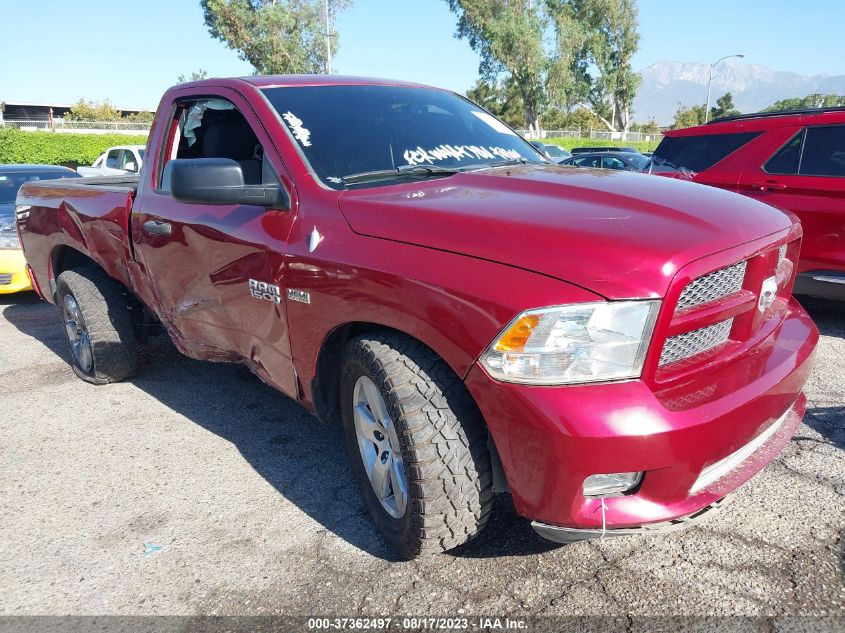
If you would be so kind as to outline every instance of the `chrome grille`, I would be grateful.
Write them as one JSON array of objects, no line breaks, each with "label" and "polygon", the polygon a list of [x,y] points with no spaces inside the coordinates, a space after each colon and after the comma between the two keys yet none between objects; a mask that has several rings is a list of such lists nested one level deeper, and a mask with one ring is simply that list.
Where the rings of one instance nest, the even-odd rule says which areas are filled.
[{"label": "chrome grille", "polygon": [[10,273],[0,273],[0,285],[10,285],[12,282],[12,276],[14,276]]},{"label": "chrome grille", "polygon": [[746,268],[746,260],[738,263],[715,271],[694,280],[685,287],[680,296],[676,307],[676,311],[686,310],[732,294],[740,290],[743,284]]},{"label": "chrome grille", "polygon": [[667,339],[662,350],[659,362],[660,366],[686,359],[711,349],[727,341],[732,327],[733,317],[712,325],[671,337]]}]

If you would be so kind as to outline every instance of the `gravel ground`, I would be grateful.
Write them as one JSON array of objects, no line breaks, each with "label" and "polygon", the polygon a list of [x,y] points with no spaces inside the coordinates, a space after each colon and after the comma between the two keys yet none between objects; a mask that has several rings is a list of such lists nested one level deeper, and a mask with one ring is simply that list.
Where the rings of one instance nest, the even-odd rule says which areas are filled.
[{"label": "gravel ground", "polygon": [[[845,319],[841,305],[816,301],[809,307],[823,334],[808,392],[811,405],[805,423],[781,457],[737,493],[724,512],[697,527],[669,535],[557,546],[539,539],[504,498],[497,500],[493,522],[480,538],[456,552],[413,562],[397,562],[373,531],[351,479],[338,429],[327,427],[238,366],[203,363],[180,356],[163,336],[146,345],[141,375],[127,383],[98,388],[77,380],[67,365],[68,354],[55,308],[26,295],[0,301],[0,615],[184,614],[491,615],[789,615],[845,617]],[[822,620],[800,620],[812,630]]]}]

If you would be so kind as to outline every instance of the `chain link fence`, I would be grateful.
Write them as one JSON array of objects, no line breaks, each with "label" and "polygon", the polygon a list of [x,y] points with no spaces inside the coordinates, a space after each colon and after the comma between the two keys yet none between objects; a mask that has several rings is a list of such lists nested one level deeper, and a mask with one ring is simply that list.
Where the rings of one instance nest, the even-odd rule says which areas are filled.
[{"label": "chain link fence", "polygon": [[151,123],[139,122],[113,121],[91,121],[59,120],[50,121],[42,119],[43,120],[0,120],[0,129],[17,129],[25,131],[47,131],[73,133],[148,133]]},{"label": "chain link fence", "polygon": [[[540,130],[539,138],[573,138],[594,139],[610,141],[653,142],[658,142],[663,138],[663,134],[657,133],[630,132],[625,133],[605,131],[590,129],[577,129],[573,130]],[[534,140],[539,136],[526,129],[518,129],[517,132],[525,138]]]}]

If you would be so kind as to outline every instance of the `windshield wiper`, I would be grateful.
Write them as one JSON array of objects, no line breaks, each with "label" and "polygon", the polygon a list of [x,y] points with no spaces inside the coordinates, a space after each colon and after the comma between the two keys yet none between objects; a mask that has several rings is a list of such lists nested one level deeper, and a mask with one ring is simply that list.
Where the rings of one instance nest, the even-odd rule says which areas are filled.
[{"label": "windshield wiper", "polygon": [[394,169],[376,170],[351,174],[343,177],[344,184],[353,184],[400,178],[414,177],[440,176],[458,174],[466,168],[453,168],[430,165],[404,165]]},{"label": "windshield wiper", "polygon": [[486,166],[491,167],[509,166],[525,164],[532,162],[524,158],[518,158],[516,159],[509,159],[487,164]]}]

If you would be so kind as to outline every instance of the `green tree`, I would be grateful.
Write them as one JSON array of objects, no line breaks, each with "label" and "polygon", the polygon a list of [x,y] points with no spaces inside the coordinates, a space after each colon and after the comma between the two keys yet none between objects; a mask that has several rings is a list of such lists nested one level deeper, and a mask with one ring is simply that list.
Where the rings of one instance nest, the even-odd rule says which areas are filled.
[{"label": "green tree", "polygon": [[[326,72],[338,45],[338,37],[334,29],[336,14],[351,5],[351,0],[200,0],[205,22],[211,35],[237,52],[240,58],[252,64],[258,74],[295,73],[317,73]],[[327,35],[331,41],[331,54],[327,49],[326,43]],[[328,2],[328,17],[326,13],[326,2]]]},{"label": "green tree", "polygon": [[585,131],[593,129],[600,129],[604,127],[604,123],[592,112],[586,108],[582,107],[577,107],[568,112],[566,110],[558,108],[549,108],[543,112],[543,119],[545,122],[545,128],[551,130],[580,130]]},{"label": "green tree", "polygon": [[715,108],[711,106],[709,120],[713,120],[720,117],[729,116],[740,114],[740,111],[735,108],[733,101],[732,94],[728,92],[718,99],[717,99]]},{"label": "green tree", "polygon": [[513,81],[507,80],[503,82],[491,83],[479,79],[473,87],[467,91],[466,96],[504,121],[512,127],[522,127],[524,123],[524,109],[521,97]]},{"label": "green tree", "polygon": [[448,0],[450,8],[458,19],[456,37],[466,39],[481,58],[479,73],[486,82],[494,83],[503,74],[513,81],[523,103],[525,125],[533,132],[539,132],[541,112],[569,112],[577,105],[589,108],[612,130],[626,130],[630,122],[630,106],[639,82],[637,75],[631,70],[631,57],[638,46],[637,13],[633,0]]},{"label": "green tree", "polygon": [[565,2],[559,0],[563,10],[570,13],[572,21],[581,26],[581,51],[575,55],[577,85],[584,97],[585,104],[600,118],[611,131],[627,132],[632,122],[632,103],[642,78],[633,70],[632,59],[639,46],[638,11],[634,0],[569,0]]},{"label": "green tree", "polygon": [[151,124],[154,118],[154,112],[150,111],[142,111],[123,116],[121,120],[127,122],[133,122]]},{"label": "green tree", "polygon": [[704,114],[706,109],[704,104],[697,106],[684,106],[680,104],[675,114],[674,122],[672,127],[676,129],[696,126],[704,123]]},{"label": "green tree", "polygon": [[64,115],[64,119],[76,121],[115,121],[121,119],[121,112],[118,110],[107,100],[98,103],[93,101],[89,101],[81,99],[69,108],[71,109]]},{"label": "green tree", "polygon": [[191,73],[189,78],[182,74],[179,75],[177,79],[177,83],[180,84],[192,81],[196,81],[206,79],[208,75],[207,71],[200,68],[199,70]]},{"label": "green tree", "polygon": [[646,134],[661,134],[661,129],[658,123],[654,119],[650,119],[647,123],[634,123],[630,126],[632,131],[640,132]]},{"label": "green tree", "polygon": [[482,56],[479,71],[482,79],[495,84],[501,74],[505,73],[512,78],[523,103],[525,125],[532,131],[539,131],[539,113],[546,100],[545,84],[550,63],[549,56],[543,47],[543,34],[549,23],[544,3],[540,0],[448,0],[450,8],[458,17],[456,36],[467,40],[472,48]]},{"label": "green tree", "polygon": [[[672,127],[676,129],[697,126],[705,123],[705,114],[706,108],[705,104],[690,106],[685,106],[680,104],[675,114],[675,119]],[[717,99],[716,105],[710,108],[708,122],[720,117],[737,115],[741,113],[734,106],[732,94],[729,92]]]},{"label": "green tree", "polygon": [[117,109],[107,100],[100,102],[88,101],[83,98],[76,102],[64,116],[64,120],[91,122],[113,122],[117,121],[128,122],[151,123],[154,117],[154,113],[150,111],[143,111],[123,116],[121,111]]},{"label": "green tree", "polygon": [[813,93],[800,98],[797,97],[778,101],[763,111],[775,111],[801,109],[823,108],[838,107],[845,106],[845,95],[825,94],[821,94]]}]

